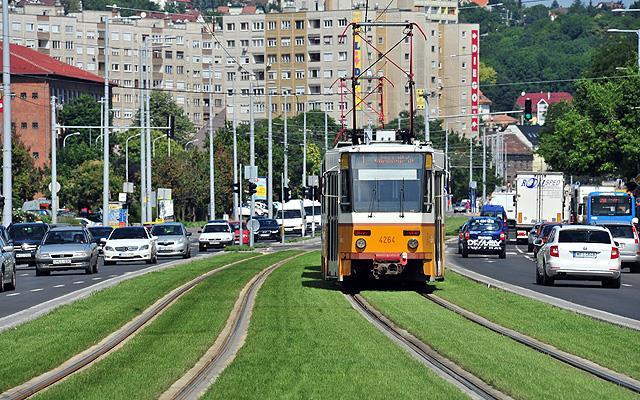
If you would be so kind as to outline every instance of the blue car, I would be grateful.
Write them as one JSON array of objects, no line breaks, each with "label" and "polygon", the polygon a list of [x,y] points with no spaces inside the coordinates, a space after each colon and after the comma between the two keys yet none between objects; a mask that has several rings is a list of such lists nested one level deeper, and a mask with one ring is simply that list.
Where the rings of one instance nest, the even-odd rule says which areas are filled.
[{"label": "blue car", "polygon": [[462,247],[461,252],[463,258],[468,258],[468,254],[497,254],[502,259],[506,258],[506,247],[507,239],[506,226],[501,217],[474,217],[469,220],[462,233]]}]

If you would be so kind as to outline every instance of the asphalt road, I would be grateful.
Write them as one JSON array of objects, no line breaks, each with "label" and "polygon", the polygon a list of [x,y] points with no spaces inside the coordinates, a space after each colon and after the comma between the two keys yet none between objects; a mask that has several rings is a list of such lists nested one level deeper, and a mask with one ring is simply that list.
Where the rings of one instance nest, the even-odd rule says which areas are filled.
[{"label": "asphalt road", "polygon": [[630,273],[628,268],[623,268],[622,285],[621,289],[608,289],[601,286],[600,282],[578,281],[556,281],[554,286],[548,287],[535,284],[535,263],[532,253],[526,253],[527,247],[522,245],[509,244],[507,251],[507,258],[502,260],[496,256],[470,255],[468,259],[463,259],[457,252],[457,242],[447,244],[446,254],[448,262],[492,278],[582,305],[633,319],[640,320],[640,273]]}]

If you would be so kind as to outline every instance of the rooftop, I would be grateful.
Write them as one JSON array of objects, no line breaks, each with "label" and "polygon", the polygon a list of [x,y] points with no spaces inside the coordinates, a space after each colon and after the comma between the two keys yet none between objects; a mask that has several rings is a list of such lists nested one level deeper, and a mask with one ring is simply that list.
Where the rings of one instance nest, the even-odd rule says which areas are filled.
[{"label": "rooftop", "polygon": [[570,93],[566,92],[540,92],[538,93],[526,93],[518,97],[516,104],[518,108],[522,109],[524,108],[525,100],[528,98],[532,100],[532,112],[535,113],[537,112],[537,106],[541,101],[547,103],[548,105],[558,103],[562,101],[572,102],[573,97]]}]

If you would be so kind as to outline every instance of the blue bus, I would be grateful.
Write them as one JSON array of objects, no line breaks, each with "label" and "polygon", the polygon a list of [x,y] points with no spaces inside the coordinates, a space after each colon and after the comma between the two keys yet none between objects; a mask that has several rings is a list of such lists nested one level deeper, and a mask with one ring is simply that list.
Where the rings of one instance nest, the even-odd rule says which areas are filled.
[{"label": "blue bus", "polygon": [[622,192],[591,192],[588,196],[585,224],[601,224],[613,222],[623,222],[630,223],[635,222],[636,214],[636,210],[634,198],[630,194]]}]

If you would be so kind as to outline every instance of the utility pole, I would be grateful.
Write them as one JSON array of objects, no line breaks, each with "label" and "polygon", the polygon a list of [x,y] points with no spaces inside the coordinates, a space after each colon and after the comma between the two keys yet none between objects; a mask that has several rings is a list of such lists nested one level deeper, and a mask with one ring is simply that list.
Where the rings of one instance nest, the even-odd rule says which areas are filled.
[{"label": "utility pole", "polygon": [[214,153],[214,146],[213,123],[213,96],[212,75],[212,71],[211,64],[209,64],[209,142],[209,161],[210,177],[209,181],[210,185],[210,219],[214,220],[216,215],[215,210],[215,176]]},{"label": "utility pole", "polygon": [[[255,143],[254,136],[255,138],[254,114],[253,109],[254,105],[253,100],[254,95],[253,90],[253,81],[251,76],[250,79],[250,91],[249,89],[250,111],[250,165],[253,170],[255,166]],[[251,194],[250,211],[250,220],[254,220],[255,210],[255,195],[254,193]],[[253,230],[249,230],[249,244],[252,248],[254,244],[254,234]],[[254,178],[253,174],[250,178]]]},{"label": "utility pole", "polygon": [[328,115],[327,104],[325,101],[324,112],[325,110],[324,117],[324,138],[325,152],[328,151]]},{"label": "utility pole", "polygon": [[140,54],[141,65],[140,72],[140,87],[141,89],[139,93],[140,111],[140,172],[141,182],[140,186],[141,194],[141,213],[140,211],[141,224],[146,223],[147,210],[146,212],[147,204],[146,173],[146,143],[145,136],[146,118],[145,109],[146,87],[146,71],[147,67],[146,62],[146,40],[145,38]]},{"label": "utility pole", "polygon": [[10,56],[9,11],[9,0],[2,0],[2,20],[3,24],[2,29],[3,43],[4,43],[2,52],[3,66],[2,77],[3,75],[3,171],[2,196],[4,196],[3,218],[2,220],[5,227],[8,227],[12,220],[12,163],[11,100]]},{"label": "utility pole", "polygon": [[430,133],[429,118],[430,118],[429,114],[429,110],[428,95],[426,91],[426,89],[424,93],[425,107],[424,123],[425,127],[425,142],[429,142],[430,140]]},{"label": "utility pole", "polygon": [[307,171],[307,125],[306,104],[306,97],[303,106],[303,160],[302,183],[302,187],[306,189],[307,183],[306,181]]},{"label": "utility pole", "polygon": [[482,133],[483,156],[483,160],[482,181],[483,179],[482,188],[482,203],[485,204],[486,202],[486,126],[483,126]]},{"label": "utility pole", "polygon": [[[110,112],[109,73],[109,35],[109,16],[105,20],[104,54],[104,115],[103,138],[103,190],[102,217],[103,225],[107,226],[109,223],[108,218],[109,196],[109,132]],[[8,41],[3,43],[9,43]]]},{"label": "utility pole", "polygon": [[[232,105],[233,109],[232,114],[233,145],[233,177],[235,185],[239,185],[238,174],[238,165],[237,142],[236,110],[235,97],[236,97],[235,88],[235,79],[234,82],[232,92]],[[241,218],[241,214],[239,211],[239,206],[241,206],[241,203],[239,204],[240,193],[234,192],[233,198],[234,202],[234,219],[238,222]]]},{"label": "utility pole", "polygon": [[[288,93],[284,93],[284,142],[283,147],[284,159],[284,163],[283,167],[284,171],[284,187],[288,187],[288,154],[287,133],[288,135],[287,126],[287,101]],[[284,205],[284,196],[282,202]]]},{"label": "utility pole", "polygon": [[280,209],[281,217],[281,243],[284,244],[285,242],[285,237],[284,218],[284,211],[283,206],[285,202],[284,197],[285,199],[285,176],[283,172],[281,175],[281,205]]},{"label": "utility pole", "polygon": [[273,218],[273,164],[272,144],[273,140],[272,135],[272,93],[269,93],[268,100],[268,165],[267,188],[267,198],[268,216],[270,219]]},{"label": "utility pole", "polygon": [[[147,194],[147,221],[153,221],[153,209],[151,205],[152,185],[152,156],[151,151],[152,147],[151,136],[151,125],[150,102],[151,75],[148,67],[145,75],[147,80],[146,85],[147,89],[145,93],[145,105],[147,117],[146,118],[146,153],[147,169],[146,174],[147,182],[146,186]],[[151,68],[152,64],[149,60],[149,47],[147,43],[145,46],[145,64]],[[148,42],[149,38],[147,36],[146,41]]]},{"label": "utility pole", "polygon": [[57,187],[58,184],[57,179],[57,137],[56,133],[57,129],[56,114],[56,97],[52,95],[51,100],[51,181],[50,185],[51,191],[51,201],[52,223],[57,223],[57,217],[59,206]]}]

